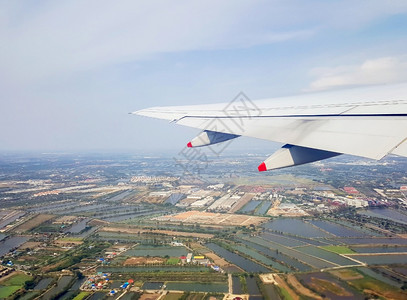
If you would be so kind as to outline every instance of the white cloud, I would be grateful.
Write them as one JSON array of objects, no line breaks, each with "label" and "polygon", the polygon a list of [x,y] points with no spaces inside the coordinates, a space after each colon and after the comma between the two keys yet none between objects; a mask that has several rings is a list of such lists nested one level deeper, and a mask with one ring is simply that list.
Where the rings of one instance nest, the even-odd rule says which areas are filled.
[{"label": "white cloud", "polygon": [[384,57],[367,60],[360,64],[341,66],[330,68],[316,68],[310,71],[312,76],[317,78],[310,84],[309,90],[323,90],[346,87],[367,85],[384,84],[402,82],[407,80],[407,56],[400,56],[396,57]]},{"label": "white cloud", "polygon": [[17,1],[2,2],[0,12],[0,71],[0,79],[22,83],[46,80],[55,76],[75,76],[75,72],[96,69],[108,65],[145,59],[160,53],[164,53],[248,47],[291,40],[309,38],[316,32],[315,28],[360,26],[380,17],[405,12],[407,8],[407,1],[393,1],[391,6],[385,1],[338,1],[328,5],[323,1],[210,1],[123,1],[117,2],[92,0],[90,1],[46,1],[28,5]]}]

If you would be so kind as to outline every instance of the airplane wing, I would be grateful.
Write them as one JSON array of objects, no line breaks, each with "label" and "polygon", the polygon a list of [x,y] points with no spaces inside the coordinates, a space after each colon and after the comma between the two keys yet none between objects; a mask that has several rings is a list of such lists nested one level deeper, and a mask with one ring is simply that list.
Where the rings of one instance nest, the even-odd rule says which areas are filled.
[{"label": "airplane wing", "polygon": [[349,154],[378,160],[389,154],[407,156],[407,95],[405,86],[398,86],[370,90],[362,89],[358,92],[351,90],[347,92],[321,93],[315,95],[309,94],[301,96],[267,100],[251,101],[242,94],[229,103],[192,106],[154,107],[137,111],[133,114],[168,120],[183,125],[201,129],[203,132],[189,143],[188,147],[195,147],[208,145],[224,141],[241,136],[246,136],[284,143],[283,147],[263,162],[259,167],[259,171],[263,171],[297,165],[332,157],[341,154]]}]

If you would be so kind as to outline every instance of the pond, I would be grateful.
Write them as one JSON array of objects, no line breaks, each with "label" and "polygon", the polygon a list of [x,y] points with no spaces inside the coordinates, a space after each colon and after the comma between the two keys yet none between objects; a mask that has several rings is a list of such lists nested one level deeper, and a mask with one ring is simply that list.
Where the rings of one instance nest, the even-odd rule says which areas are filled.
[{"label": "pond", "polygon": [[304,242],[299,240],[293,239],[279,235],[277,235],[270,233],[264,233],[260,235],[266,240],[268,240],[281,244],[285,246],[292,247],[294,247],[306,245],[308,244]]},{"label": "pond", "polygon": [[385,264],[406,264],[407,262],[407,254],[393,254],[365,255],[361,255],[357,254],[359,255],[354,255],[348,256],[360,261],[364,262],[370,265]]},{"label": "pond", "polygon": [[319,220],[312,220],[308,222],[328,232],[340,237],[360,237],[367,236],[365,233],[340,225],[333,223],[325,221]]},{"label": "pond", "polygon": [[269,209],[271,205],[271,202],[269,201],[263,201],[263,202],[258,208],[256,212],[256,215],[262,215],[266,214]]},{"label": "pond", "polygon": [[407,245],[407,239],[399,238],[384,238],[379,237],[375,238],[340,238],[336,240],[339,241],[345,244],[356,245],[368,244],[385,245]]},{"label": "pond", "polygon": [[122,255],[131,256],[149,256],[154,257],[152,256],[163,257],[167,256],[174,257],[179,257],[185,255],[189,252],[189,250],[182,246],[174,247],[164,246],[150,247],[142,246],[138,246],[133,249],[127,251]]},{"label": "pond", "polygon": [[257,261],[258,261],[266,265],[270,266],[274,269],[281,272],[289,272],[291,271],[288,267],[284,266],[277,262],[276,262],[269,258],[259,253],[254,250],[244,246],[238,245],[231,245],[231,247],[232,247],[240,252],[245,254]]},{"label": "pond", "polygon": [[58,281],[56,286],[49,290],[43,295],[42,299],[53,299],[57,296],[72,282],[73,278],[73,276],[62,276]]},{"label": "pond", "polygon": [[34,288],[34,290],[41,290],[46,289],[53,280],[53,278],[43,278],[43,280],[42,278]]},{"label": "pond", "polygon": [[106,295],[106,292],[97,292],[93,294],[88,298],[86,299],[88,300],[99,300],[103,299]]},{"label": "pond", "polygon": [[[276,250],[269,247],[266,241],[264,241],[263,245],[261,244],[262,240],[256,240],[257,243],[250,241],[241,239],[240,241],[250,247],[269,257],[271,257],[292,267],[298,270],[303,272],[311,270],[311,267],[296,260]],[[292,270],[285,266],[280,264],[280,266],[275,269],[280,269],[285,272],[291,272]]]},{"label": "pond", "polygon": [[28,237],[14,236],[16,237],[12,237],[5,239],[4,240],[0,242],[0,257],[6,254],[12,250],[19,247],[29,239]]},{"label": "pond", "polygon": [[244,206],[240,211],[242,213],[244,213],[253,212],[256,208],[262,201],[256,200],[252,200]]},{"label": "pond", "polygon": [[227,293],[228,291],[228,285],[224,283],[200,283],[190,282],[192,283],[184,282],[168,282],[166,285],[166,289],[169,290],[181,291],[198,292],[206,292]]},{"label": "pond", "polygon": [[19,212],[17,213],[12,215],[11,217],[3,219],[0,223],[0,229],[4,228],[4,227],[13,222],[19,218],[25,215],[27,213],[23,212]]},{"label": "pond", "polygon": [[232,276],[232,290],[233,294],[243,294],[242,288],[241,285],[240,278],[237,276]]},{"label": "pond", "polygon": [[258,264],[239,255],[231,252],[213,243],[207,243],[209,244],[205,244],[205,246],[213,251],[219,256],[236,265],[244,270],[244,271],[249,272],[257,272],[266,273],[270,271],[271,270],[269,270],[263,266]]},{"label": "pond", "polygon": [[287,233],[300,236],[312,238],[315,237],[328,237],[333,236],[322,231],[315,227],[301,220],[290,218],[280,218],[264,224],[264,228],[270,229],[274,231],[278,231]]},{"label": "pond", "polygon": [[356,252],[359,253],[394,253],[407,252],[407,246],[385,246],[381,247],[352,247],[351,249]]},{"label": "pond", "polygon": [[[257,285],[256,280],[254,276],[249,276],[245,278],[247,279],[246,280],[248,292],[250,296],[250,299],[256,298],[257,299],[262,299],[261,293]],[[258,298],[259,297],[261,298]]]},{"label": "pond", "polygon": [[407,215],[399,211],[389,208],[370,208],[370,209],[362,211],[359,212],[359,214],[367,215],[368,216],[377,217],[394,221],[403,224],[407,224]]},{"label": "pond", "polygon": [[163,287],[164,283],[165,282],[145,282],[142,287],[141,289],[146,290],[159,290]]},{"label": "pond", "polygon": [[73,225],[72,227],[64,229],[64,233],[71,233],[75,234],[79,233],[85,229],[89,220],[87,217],[79,222]]},{"label": "pond", "polygon": [[261,241],[267,242],[262,244],[264,246],[269,245],[269,247],[273,248],[286,255],[299,260],[299,261],[311,266],[312,266],[317,269],[320,269],[333,267],[337,266],[334,264],[314,256],[303,253],[299,251],[294,248],[290,248],[270,241],[267,241],[263,239],[258,237],[256,237],[249,239],[252,241],[256,243],[261,243]]},{"label": "pond", "polygon": [[331,262],[337,264],[341,266],[355,265],[356,263],[353,261],[335,253],[328,251],[322,249],[314,246],[306,246],[304,247],[297,247],[296,250],[297,250],[304,253],[312,255],[317,257]]}]

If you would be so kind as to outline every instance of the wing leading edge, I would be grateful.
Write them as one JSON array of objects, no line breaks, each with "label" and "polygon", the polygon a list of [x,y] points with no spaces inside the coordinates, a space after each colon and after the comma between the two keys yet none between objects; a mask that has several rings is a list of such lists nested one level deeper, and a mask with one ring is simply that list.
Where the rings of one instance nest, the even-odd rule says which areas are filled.
[{"label": "wing leading edge", "polygon": [[[250,101],[246,103],[238,102],[234,103],[190,106],[156,107],[133,112],[135,114],[172,121],[178,124],[201,129],[203,133],[191,141],[190,146],[203,146],[241,136],[253,137],[287,144],[258,167],[260,171],[275,169],[311,162],[335,156],[341,154],[349,154],[378,160],[389,154],[407,156],[407,88],[398,86],[396,88],[375,90],[369,92],[365,89],[358,93],[354,89],[347,93],[324,93],[272,100]],[[305,105],[302,103],[325,103],[330,104],[309,104]],[[367,99],[371,102],[359,102]]]}]

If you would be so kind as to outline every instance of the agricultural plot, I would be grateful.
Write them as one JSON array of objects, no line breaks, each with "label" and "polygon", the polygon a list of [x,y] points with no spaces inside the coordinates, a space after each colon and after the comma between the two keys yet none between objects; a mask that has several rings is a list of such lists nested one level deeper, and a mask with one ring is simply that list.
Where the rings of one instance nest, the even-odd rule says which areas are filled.
[{"label": "agricultural plot", "polygon": [[342,238],[336,239],[340,242],[344,244],[355,245],[362,245],[366,244],[375,245],[398,245],[407,246],[407,239],[401,238],[393,238],[377,237],[373,237],[371,238]]},{"label": "agricultural plot", "polygon": [[180,266],[162,265],[160,266],[153,266],[131,267],[116,267],[102,266],[97,268],[97,272],[110,273],[124,273],[124,274],[145,272],[147,273],[166,272],[183,272],[206,273],[210,272],[210,268],[192,265],[188,266]]},{"label": "agricultural plot", "polygon": [[254,212],[255,208],[256,210],[257,206],[259,206],[262,201],[256,200],[252,200],[249,202],[241,209],[240,210],[241,213],[245,213]]},{"label": "agricultural plot", "polygon": [[244,246],[234,245],[230,245],[232,248],[240,252],[249,256],[255,260],[260,262],[277,270],[281,272],[291,272],[292,270],[282,265],[263,255],[249,248]]},{"label": "agricultural plot", "polygon": [[233,253],[217,245],[212,243],[211,243],[204,245],[208,248],[215,252],[216,254],[230,262],[236,265],[242,269],[247,272],[255,272],[266,273],[270,271],[270,270],[261,265],[254,262],[239,255],[235,253]]},{"label": "agricultural plot", "polygon": [[322,246],[321,248],[326,250],[332,252],[339,254],[351,254],[356,252],[346,246],[337,246],[331,245],[329,246]]},{"label": "agricultural plot", "polygon": [[319,220],[310,220],[308,222],[336,236],[341,237],[362,237],[369,236],[365,233],[361,232],[354,229],[345,227],[346,226],[336,224],[331,222]]},{"label": "agricultural plot", "polygon": [[122,255],[129,256],[150,256],[163,257],[167,256],[172,257],[179,257],[185,255],[190,251],[185,248],[186,247],[180,247],[160,246],[152,247],[142,246],[138,246],[133,249],[127,251]]},{"label": "agricultural plot", "polygon": [[308,244],[304,242],[279,235],[277,235],[270,233],[262,233],[264,234],[259,235],[266,240],[278,243],[285,246],[289,247],[293,247],[304,246]]},{"label": "agricultural plot", "polygon": [[387,253],[389,254],[373,254],[360,255],[358,254],[354,255],[350,255],[348,256],[357,260],[365,263],[370,265],[391,264],[407,264],[407,254],[393,254]]},{"label": "agricultural plot", "polygon": [[271,205],[271,202],[269,201],[263,201],[256,209],[255,214],[258,215],[265,215],[269,209]]},{"label": "agricultural plot", "polygon": [[353,253],[357,252],[358,253],[403,253],[403,252],[407,253],[407,246],[395,246],[391,247],[385,246],[381,246],[383,247],[352,247]]},{"label": "agricultural plot", "polygon": [[25,282],[32,279],[32,277],[27,275],[23,273],[16,273],[16,274],[4,279],[0,282],[0,299],[4,299],[11,296],[12,295],[17,291],[23,288]]},{"label": "agricultural plot", "polygon": [[181,291],[196,292],[213,292],[224,293],[228,292],[228,285],[225,283],[207,283],[187,282],[167,282],[166,285],[166,289],[169,290]]},{"label": "agricultural plot", "polygon": [[252,248],[267,256],[275,259],[294,269],[298,270],[302,272],[313,270],[310,266],[303,263],[278,251],[276,249],[272,249],[266,241],[259,239],[256,240],[252,239],[248,240],[240,239],[238,240],[251,248]]},{"label": "agricultural plot", "polygon": [[[335,264],[318,258],[301,252],[297,250],[289,248],[280,244],[275,243],[270,241],[266,241],[270,247],[271,247],[283,253],[288,256],[293,257],[297,259],[302,262],[314,267],[316,269],[322,269],[336,267],[337,265]],[[257,243],[261,240],[265,241],[264,240],[264,239],[257,237],[250,239],[254,242]]]},{"label": "agricultural plot", "polygon": [[330,252],[314,246],[307,246],[303,247],[298,247],[295,249],[301,252],[326,260],[339,266],[349,266],[357,264],[356,262],[344,257],[332,252]]},{"label": "agricultural plot", "polygon": [[387,284],[388,284],[397,288],[401,288],[403,284],[402,281],[398,282],[394,280],[392,280],[390,276],[385,276],[371,269],[364,267],[360,267],[362,268],[358,268],[362,273],[378,280]]},{"label": "agricultural plot", "polygon": [[51,219],[54,218],[54,215],[40,214],[30,219],[24,223],[15,228],[14,231],[19,232],[24,232],[29,231]]},{"label": "agricultural plot", "polygon": [[311,238],[324,237],[332,237],[332,235],[322,231],[308,223],[301,220],[289,218],[280,218],[265,224],[264,227],[270,230],[283,232],[294,235]]},{"label": "agricultural plot", "polygon": [[355,280],[349,281],[349,284],[361,291],[365,291],[367,294],[372,295],[376,298],[391,299],[407,299],[407,292],[400,289],[398,289],[391,285],[389,285],[374,278],[369,276],[364,276],[364,278]]},{"label": "agricultural plot", "polygon": [[330,274],[325,272],[324,273],[320,273],[298,274],[296,277],[303,283],[305,287],[311,290],[316,292],[321,295],[325,295],[326,298],[331,299],[358,299],[362,300],[366,297],[361,293],[344,282],[339,280]]}]

